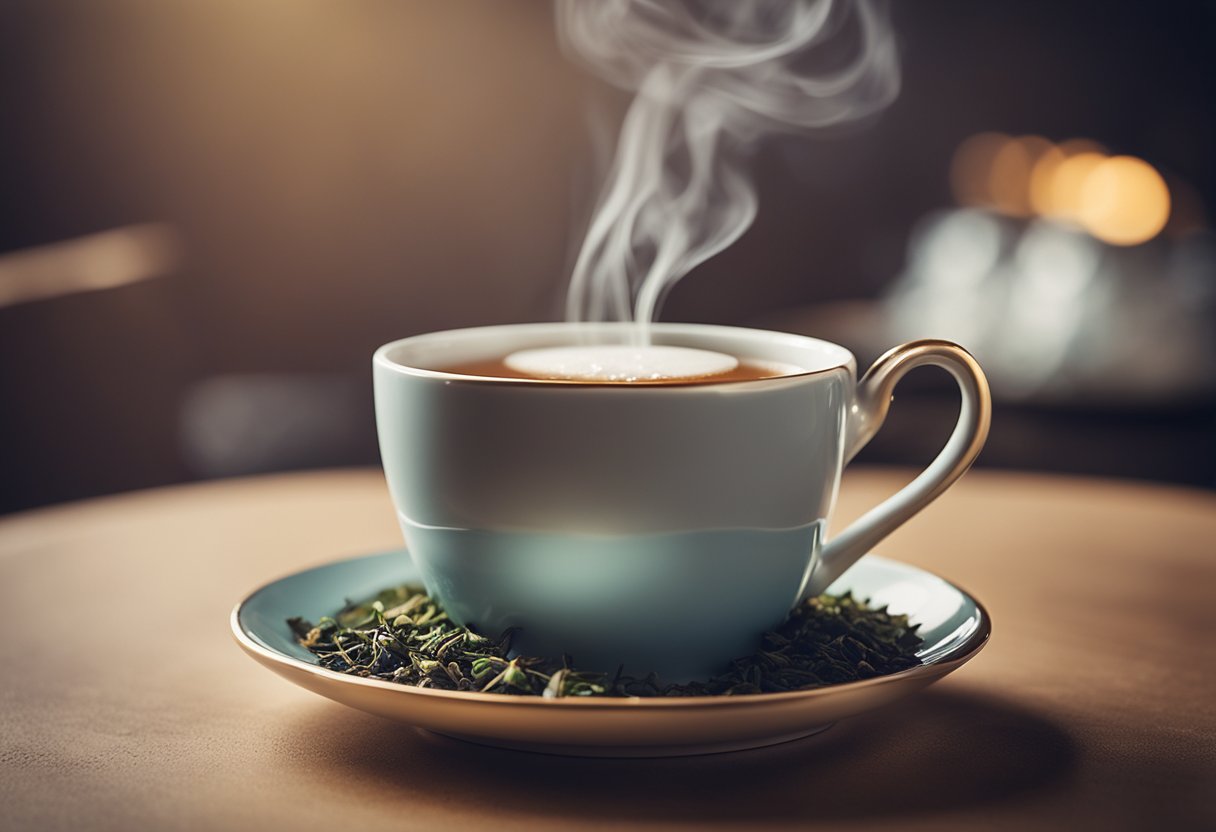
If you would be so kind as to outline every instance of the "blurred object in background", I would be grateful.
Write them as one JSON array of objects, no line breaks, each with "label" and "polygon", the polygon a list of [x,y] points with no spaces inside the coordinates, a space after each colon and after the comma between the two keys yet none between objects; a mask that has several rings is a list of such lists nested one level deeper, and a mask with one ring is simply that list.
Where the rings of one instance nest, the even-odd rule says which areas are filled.
[{"label": "blurred object in background", "polygon": [[365,458],[376,451],[366,426],[373,421],[372,406],[359,383],[345,376],[224,376],[205,379],[187,392],[182,411],[182,448],[188,468],[197,477],[223,477],[348,464],[351,459]]},{"label": "blurred object in background", "polygon": [[1056,146],[1042,138],[983,134],[966,140],[956,153],[952,173],[953,191],[967,207],[930,215],[913,231],[907,266],[882,303],[883,332],[898,340],[933,336],[955,339],[973,351],[987,370],[997,398],[1115,405],[1187,402],[1216,394],[1216,239],[1201,216],[1171,217],[1170,189],[1150,164],[1130,156],[1107,157],[1095,143],[1076,140]]},{"label": "blurred object in background", "polygon": [[996,396],[1012,400],[1077,401],[1112,404],[1169,403],[1206,398],[1216,391],[1216,239],[1209,231],[1145,251],[1127,252],[1109,247],[1081,232],[1037,219],[1020,228],[970,208],[931,216],[916,233],[908,269],[883,304],[884,330],[895,338],[928,337],[931,333],[966,344],[986,366]]},{"label": "blurred object in background", "polygon": [[163,225],[145,224],[117,229],[27,250],[0,255],[0,307],[91,291],[113,288],[169,274],[178,268],[181,258],[176,237],[171,228]]},{"label": "blurred object in background", "polygon": [[[950,173],[953,195],[964,206],[930,213],[912,231],[905,269],[881,300],[830,306],[777,316],[777,325],[841,340],[869,359],[893,343],[922,338],[947,338],[967,347],[986,369],[996,401],[1085,412],[1100,432],[1133,413],[1135,418],[1106,462],[1108,474],[1179,477],[1161,464],[1173,458],[1197,458],[1196,483],[1216,485],[1216,254],[1216,237],[1194,201],[1171,215],[1171,189],[1151,164],[1130,156],[1108,156],[1095,141],[1072,140],[1056,145],[1041,137],[983,133],[965,140],[956,151]],[[987,457],[1011,466],[1058,467],[1085,446],[1083,437],[1046,442],[1047,426],[1022,430],[1017,442],[1004,443],[999,419]],[[1144,411],[1185,424],[1184,414],[1197,415],[1199,431],[1174,430],[1175,446],[1163,455],[1145,451]]]}]

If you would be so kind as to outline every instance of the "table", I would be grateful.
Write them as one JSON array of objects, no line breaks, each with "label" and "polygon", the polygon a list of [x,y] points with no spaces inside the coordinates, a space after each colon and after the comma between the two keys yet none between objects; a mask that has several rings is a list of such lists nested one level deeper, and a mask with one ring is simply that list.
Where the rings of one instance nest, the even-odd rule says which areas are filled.
[{"label": "table", "polygon": [[[344,471],[265,477],[155,490],[32,512],[0,520],[0,602],[5,622],[0,655],[0,829],[495,829],[765,827],[878,829],[1195,828],[1216,826],[1216,598],[1216,494],[1101,480],[976,472],[883,544],[880,551],[944,574],[981,598],[994,618],[993,642],[973,663],[915,698],[803,741],[751,752],[660,760],[567,759],[484,748],[422,733],[315,697],[256,666],[234,644],[227,630],[230,607],[249,589],[274,577],[338,557],[398,546],[400,534],[379,472]],[[846,476],[836,527],[900,486],[910,472],[857,469]]]}]

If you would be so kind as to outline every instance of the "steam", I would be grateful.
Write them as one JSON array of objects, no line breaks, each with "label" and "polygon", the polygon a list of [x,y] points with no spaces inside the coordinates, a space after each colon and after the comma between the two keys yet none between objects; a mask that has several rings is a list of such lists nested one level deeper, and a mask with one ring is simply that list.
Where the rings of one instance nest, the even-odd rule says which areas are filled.
[{"label": "steam", "polygon": [[[614,159],[574,268],[567,300],[567,318],[574,321],[635,320],[644,325],[654,319],[669,288],[693,268],[732,244],[751,225],[757,210],[756,193],[742,165],[757,140],[771,133],[809,131],[858,119],[886,107],[898,94],[899,78],[896,50],[883,6],[869,0],[556,0],[558,28],[564,48],[614,85],[636,92],[622,125]],[[827,70],[806,69],[820,53],[837,49],[847,40],[850,54]]]}]

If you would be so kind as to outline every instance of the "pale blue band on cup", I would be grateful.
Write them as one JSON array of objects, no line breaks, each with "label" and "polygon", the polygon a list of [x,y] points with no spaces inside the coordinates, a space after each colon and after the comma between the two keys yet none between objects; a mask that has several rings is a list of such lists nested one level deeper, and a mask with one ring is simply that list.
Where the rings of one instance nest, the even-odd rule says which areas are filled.
[{"label": "pale blue band on cup", "polygon": [[421,527],[401,518],[405,539],[428,588],[452,617],[482,633],[497,634],[512,626],[519,628],[512,647],[518,654],[546,656],[570,655],[579,668],[611,673],[624,661],[626,671],[639,676],[660,668],[666,679],[693,679],[722,664],[723,658],[743,657],[755,651],[757,634],[778,626],[797,599],[808,577],[810,561],[806,554],[817,550],[822,522],[787,530],[723,529],[631,535],[558,534],[538,532],[500,532]]}]

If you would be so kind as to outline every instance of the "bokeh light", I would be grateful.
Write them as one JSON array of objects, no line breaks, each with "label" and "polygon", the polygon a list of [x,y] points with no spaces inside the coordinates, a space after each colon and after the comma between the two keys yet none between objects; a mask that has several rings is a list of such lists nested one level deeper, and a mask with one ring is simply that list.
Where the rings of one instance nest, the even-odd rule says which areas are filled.
[{"label": "bokeh light", "polygon": [[1148,163],[1131,156],[1118,156],[1103,160],[1085,178],[1081,189],[1077,216],[1083,227],[1096,237],[1114,245],[1134,245],[1148,241],[1160,232],[1169,218],[1170,204],[1169,190],[1160,174]]},{"label": "bokeh light", "polygon": [[1064,225],[1082,228],[1096,238],[1114,245],[1135,245],[1152,239],[1165,227],[1170,218],[1171,192],[1161,175],[1148,162],[1129,156],[1110,157],[1099,144],[1085,139],[1073,139],[1057,144],[1038,136],[1015,137],[991,132],[971,136],[958,147],[951,164],[950,183],[958,203],[1018,218],[1043,217]]},{"label": "bokeh light", "polygon": [[1026,136],[1005,141],[993,158],[988,173],[987,192],[990,206],[1002,214],[1020,217],[1030,216],[1033,212],[1030,199],[1030,179],[1038,159],[1053,148],[1051,143],[1040,136]]},{"label": "bokeh light", "polygon": [[[1072,139],[1050,147],[1039,156],[1032,171],[1029,184],[1029,200],[1033,212],[1041,216],[1064,219],[1069,216],[1064,207],[1056,205],[1055,184],[1059,178],[1060,168],[1071,158],[1087,154],[1106,155],[1105,149],[1095,142],[1083,139]],[[1071,192],[1065,189],[1065,193]]]},{"label": "bokeh light", "polygon": [[1106,155],[1096,152],[1082,152],[1066,159],[1057,167],[1052,176],[1048,188],[1048,204],[1044,216],[1064,222],[1079,223],[1082,190],[1089,175],[1107,159]]}]

